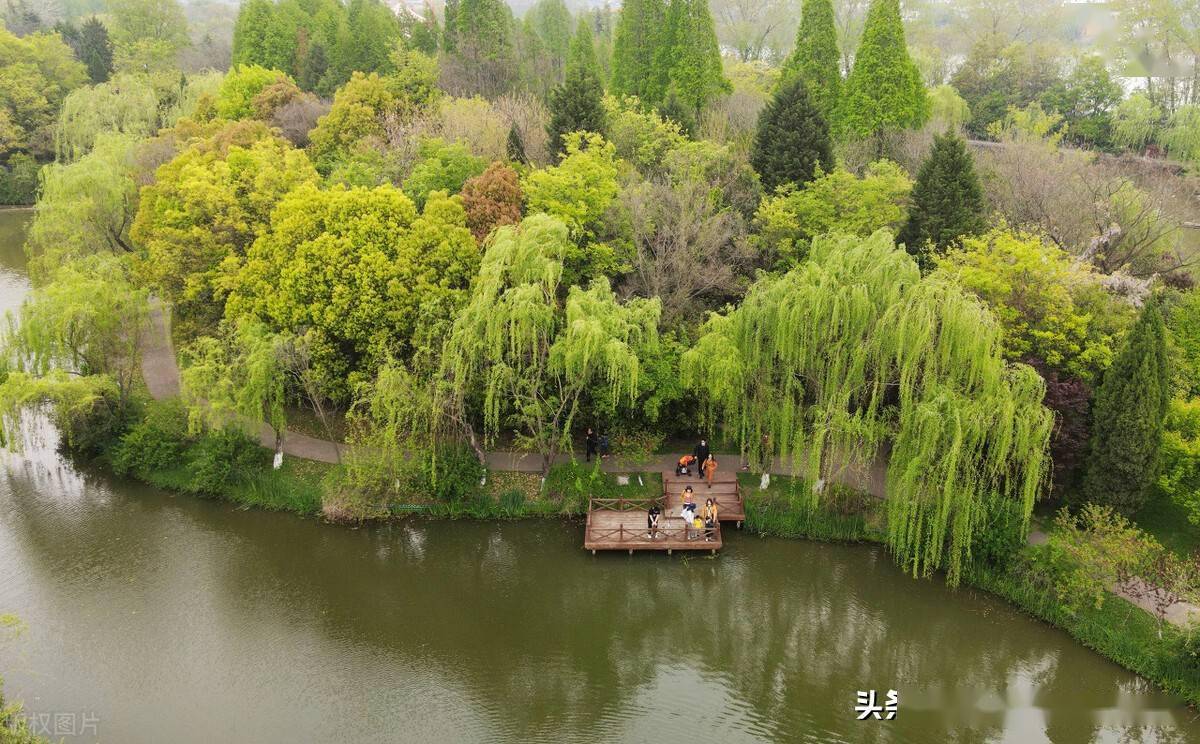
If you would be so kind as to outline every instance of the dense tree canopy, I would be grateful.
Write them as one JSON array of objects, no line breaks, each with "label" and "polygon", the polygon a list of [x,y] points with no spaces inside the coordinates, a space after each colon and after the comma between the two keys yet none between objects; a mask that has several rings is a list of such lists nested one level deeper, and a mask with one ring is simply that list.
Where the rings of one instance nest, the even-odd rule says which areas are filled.
[{"label": "dense tree canopy", "polygon": [[317,335],[316,363],[329,383],[328,395],[342,400],[348,394],[347,376],[355,371],[370,373],[390,355],[404,356],[423,315],[446,316],[460,303],[479,263],[478,249],[466,223],[466,215],[459,200],[437,192],[430,194],[422,212],[418,213],[411,200],[395,187],[320,190],[308,183],[285,195],[274,211],[270,228],[255,241],[235,281],[228,303],[229,317],[254,316],[273,329],[297,333],[307,328]]}]

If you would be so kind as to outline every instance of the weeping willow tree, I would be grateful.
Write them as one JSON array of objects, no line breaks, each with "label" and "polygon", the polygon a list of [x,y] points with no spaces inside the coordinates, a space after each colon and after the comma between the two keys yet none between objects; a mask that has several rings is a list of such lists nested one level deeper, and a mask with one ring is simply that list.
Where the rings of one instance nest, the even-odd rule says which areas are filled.
[{"label": "weeping willow tree", "polygon": [[104,445],[104,437],[125,418],[130,410],[139,376],[143,331],[149,321],[147,292],[131,284],[127,263],[112,254],[95,254],[57,268],[49,282],[35,289],[0,335],[0,415],[3,419],[4,439],[8,446],[19,446],[21,439],[16,435],[24,411],[44,405],[50,407],[70,447],[85,450]]},{"label": "weeping willow tree", "polygon": [[275,453],[281,453],[286,423],[288,369],[285,363],[289,339],[283,335],[274,333],[259,321],[243,318],[232,324],[227,324],[220,338],[203,337],[196,340],[183,354],[184,367],[181,372],[181,392],[189,413],[189,423],[192,428],[237,426],[257,436],[258,430],[265,422],[275,434]]},{"label": "weeping willow tree", "polygon": [[[1014,504],[1020,510],[1019,529],[1026,530],[1033,503],[1046,478],[1052,415],[1041,403],[1045,385],[1031,368],[1002,361],[999,328],[987,309],[944,278],[922,277],[914,260],[894,245],[891,234],[883,230],[866,239],[838,236],[814,239],[809,260],[783,276],[760,279],[737,309],[709,319],[703,336],[683,357],[683,383],[704,390],[710,419],[719,418],[734,430],[751,460],[763,466],[778,456],[791,461],[793,470],[817,485],[852,464],[869,462],[890,447],[887,477],[887,540],[899,563],[916,576],[942,568],[956,584],[976,536],[994,520],[998,510]],[[823,491],[814,486],[799,505],[815,509]]]},{"label": "weeping willow tree", "polygon": [[442,377],[448,382],[432,403],[438,411],[457,411],[459,419],[467,419],[470,402],[481,399],[485,441],[492,442],[502,429],[514,431],[519,443],[541,454],[545,473],[558,453],[569,447],[571,426],[582,395],[598,386],[607,386],[612,400],[637,399],[642,355],[658,345],[657,324],[661,309],[658,300],[635,299],[621,304],[603,276],[586,289],[573,285],[562,295],[563,259],[572,248],[566,225],[554,217],[538,214],[496,232],[487,247],[469,299],[456,318],[443,351]]}]

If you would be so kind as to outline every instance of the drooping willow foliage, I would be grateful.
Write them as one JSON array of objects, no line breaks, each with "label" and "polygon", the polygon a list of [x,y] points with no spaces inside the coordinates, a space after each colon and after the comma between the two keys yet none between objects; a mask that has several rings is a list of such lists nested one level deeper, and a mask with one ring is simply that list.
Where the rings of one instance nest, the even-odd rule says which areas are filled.
[{"label": "drooping willow foliage", "polygon": [[567,227],[555,217],[531,215],[519,225],[499,228],[488,245],[468,302],[457,317],[443,353],[443,377],[449,381],[446,393],[433,405],[466,411],[468,396],[482,391],[484,434],[491,441],[503,428],[511,427],[522,440],[543,455],[545,469],[569,440],[571,425],[582,393],[598,384],[608,385],[614,400],[626,395],[633,401],[638,393],[642,351],[656,347],[659,300],[618,301],[605,278],[598,279],[587,289],[574,286],[562,297],[563,258],[571,248]]},{"label": "drooping willow foliage", "polygon": [[[978,534],[1002,507],[1019,507],[1019,529],[1026,530],[1033,503],[1046,478],[1052,415],[1041,403],[1045,385],[1030,367],[1006,364],[1000,356],[1000,332],[988,309],[943,278],[922,276],[914,260],[895,245],[889,232],[881,231],[866,239],[841,236],[814,239],[809,260],[783,276],[760,279],[737,310],[710,318],[702,338],[683,358],[684,383],[703,390],[711,416],[732,426],[751,460],[763,465],[776,457],[790,458],[794,470],[815,484],[854,463],[868,463],[890,448],[887,476],[887,540],[898,561],[916,576],[944,567],[954,584]],[[806,506],[818,505],[821,489],[811,489]]]}]

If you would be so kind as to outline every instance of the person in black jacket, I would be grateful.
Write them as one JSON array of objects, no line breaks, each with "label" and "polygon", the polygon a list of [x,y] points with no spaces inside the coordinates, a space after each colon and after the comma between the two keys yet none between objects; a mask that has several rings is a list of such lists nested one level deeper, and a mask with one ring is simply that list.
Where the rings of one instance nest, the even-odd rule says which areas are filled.
[{"label": "person in black jacket", "polygon": [[592,428],[588,427],[585,439],[585,445],[586,461],[590,462],[592,457],[598,453],[598,445],[599,443],[597,435]]},{"label": "person in black jacket", "polygon": [[696,470],[697,479],[703,477],[702,468],[701,464],[707,461],[710,452],[706,439],[701,439],[699,443],[694,449],[693,453],[696,458],[696,462],[698,466]]}]

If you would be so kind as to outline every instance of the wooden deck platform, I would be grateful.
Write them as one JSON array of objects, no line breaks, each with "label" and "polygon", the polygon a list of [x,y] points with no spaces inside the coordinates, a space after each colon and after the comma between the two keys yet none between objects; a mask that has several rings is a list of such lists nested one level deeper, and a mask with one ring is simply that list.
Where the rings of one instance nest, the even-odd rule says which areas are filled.
[{"label": "wooden deck platform", "polygon": [[[664,499],[591,499],[585,531],[584,548],[595,553],[601,550],[626,550],[630,553],[647,550],[672,552],[676,550],[708,550],[714,553],[722,547],[721,528],[719,524],[714,527],[711,540],[707,540],[703,531],[687,526],[680,515],[668,516],[664,507]],[[657,534],[651,537],[647,526],[648,509],[654,504],[663,510]]]},{"label": "wooden deck platform", "polygon": [[673,470],[662,473],[665,503],[664,513],[672,517],[679,517],[683,501],[682,495],[686,486],[691,485],[693,489],[698,508],[702,508],[707,498],[712,498],[717,502],[719,522],[735,522],[739,528],[745,519],[745,508],[736,470],[716,471],[711,489],[704,479],[698,478],[694,475],[678,476]]}]

